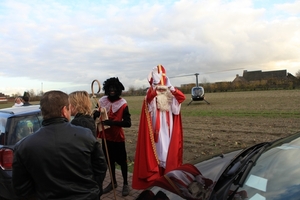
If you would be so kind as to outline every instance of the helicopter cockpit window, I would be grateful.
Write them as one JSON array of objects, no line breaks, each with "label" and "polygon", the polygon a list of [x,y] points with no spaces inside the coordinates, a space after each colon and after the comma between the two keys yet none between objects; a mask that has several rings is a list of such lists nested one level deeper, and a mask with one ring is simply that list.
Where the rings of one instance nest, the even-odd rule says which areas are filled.
[{"label": "helicopter cockpit window", "polygon": [[193,88],[192,93],[194,96],[199,96],[203,94],[202,88]]}]

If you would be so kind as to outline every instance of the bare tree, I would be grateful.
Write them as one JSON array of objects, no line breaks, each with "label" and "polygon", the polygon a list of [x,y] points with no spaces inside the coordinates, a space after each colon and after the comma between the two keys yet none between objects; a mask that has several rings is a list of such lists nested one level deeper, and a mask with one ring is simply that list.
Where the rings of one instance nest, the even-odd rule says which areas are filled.
[{"label": "bare tree", "polygon": [[14,97],[18,97],[22,96],[20,92],[17,92],[17,93],[10,95]]},{"label": "bare tree", "polygon": [[135,88],[133,87],[135,86],[129,86],[128,93],[130,95],[134,95]]},{"label": "bare tree", "polygon": [[297,79],[300,79],[300,70],[298,70],[295,75]]},{"label": "bare tree", "polygon": [[209,82],[206,77],[204,77],[201,79],[201,83],[204,84],[209,83]]},{"label": "bare tree", "polygon": [[36,95],[33,89],[32,88],[29,92],[30,97],[32,97],[36,96]]}]

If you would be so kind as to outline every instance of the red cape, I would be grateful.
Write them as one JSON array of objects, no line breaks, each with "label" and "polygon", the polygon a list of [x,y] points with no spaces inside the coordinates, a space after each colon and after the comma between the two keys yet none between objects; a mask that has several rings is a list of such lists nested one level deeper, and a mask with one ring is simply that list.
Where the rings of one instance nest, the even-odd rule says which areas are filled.
[{"label": "red cape", "polygon": [[[203,184],[204,191],[203,189],[201,196],[196,197],[194,198],[190,196],[186,196],[186,195],[182,193],[180,189],[171,178],[172,175],[168,174],[162,176],[154,182],[153,182],[151,186],[158,186],[172,192],[173,193],[178,195],[185,199],[192,200],[198,200],[207,199],[201,197],[208,196],[211,194],[212,188],[214,186],[214,182],[213,181],[202,176],[201,172],[197,169],[194,165],[187,163],[173,170],[176,170],[191,173],[194,177],[199,176],[200,176],[202,181],[199,183]],[[184,173],[182,173],[182,176],[184,176]]]},{"label": "red cape", "polygon": [[[149,187],[154,181],[160,177],[159,170],[159,162],[156,154],[156,150],[152,128],[152,124],[150,114],[148,110],[147,103],[144,98],[140,119],[140,124],[138,133],[138,137],[135,156],[134,163],[134,167],[132,181],[132,188],[137,189],[145,189]],[[166,173],[182,165],[183,147],[183,135],[181,119],[181,114],[177,115],[173,115],[173,131],[168,153],[165,172]]]}]

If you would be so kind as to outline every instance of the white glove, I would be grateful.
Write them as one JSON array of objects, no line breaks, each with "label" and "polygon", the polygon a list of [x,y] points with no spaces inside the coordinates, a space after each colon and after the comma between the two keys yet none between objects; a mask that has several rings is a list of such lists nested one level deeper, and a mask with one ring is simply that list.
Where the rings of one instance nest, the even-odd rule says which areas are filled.
[{"label": "white glove", "polygon": [[156,66],[154,69],[153,67],[152,74],[153,84],[156,85],[160,82],[162,74],[160,73],[158,73]]},{"label": "white glove", "polygon": [[170,90],[171,91],[175,91],[175,89],[172,85],[169,78],[167,76],[166,79],[166,85]]}]

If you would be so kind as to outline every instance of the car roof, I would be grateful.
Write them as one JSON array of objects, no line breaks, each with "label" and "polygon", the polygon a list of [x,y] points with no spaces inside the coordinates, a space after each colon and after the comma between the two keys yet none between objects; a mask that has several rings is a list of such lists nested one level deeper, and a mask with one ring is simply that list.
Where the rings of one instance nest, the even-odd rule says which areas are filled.
[{"label": "car roof", "polygon": [[8,115],[17,115],[30,112],[40,111],[40,105],[32,105],[28,106],[12,107],[0,109],[0,114],[4,114],[6,113]]}]

